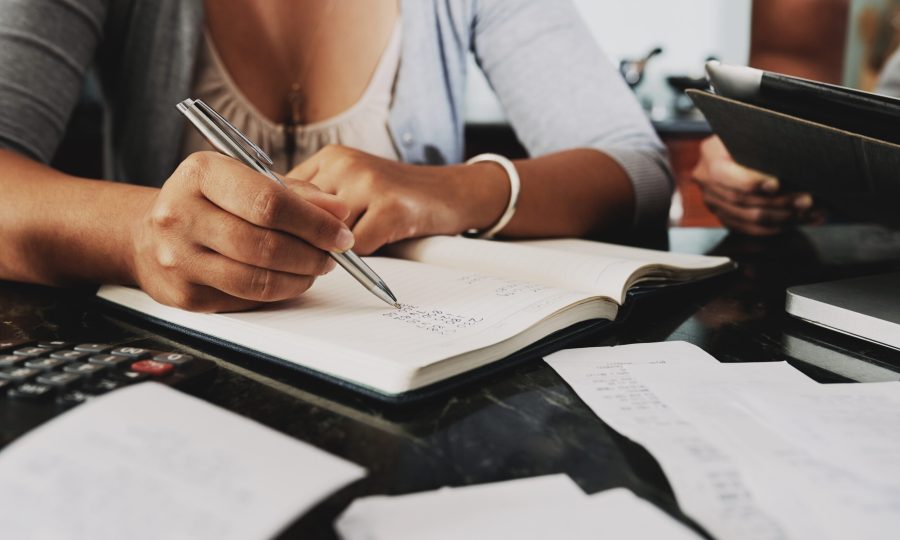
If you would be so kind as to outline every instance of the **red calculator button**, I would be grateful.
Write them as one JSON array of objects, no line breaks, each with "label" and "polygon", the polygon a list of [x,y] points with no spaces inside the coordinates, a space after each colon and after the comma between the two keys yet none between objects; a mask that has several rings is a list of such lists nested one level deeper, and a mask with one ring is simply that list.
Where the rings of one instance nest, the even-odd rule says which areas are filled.
[{"label": "red calculator button", "polygon": [[143,360],[132,363],[131,370],[157,377],[166,375],[173,371],[175,367],[171,364],[166,363],[153,360]]}]

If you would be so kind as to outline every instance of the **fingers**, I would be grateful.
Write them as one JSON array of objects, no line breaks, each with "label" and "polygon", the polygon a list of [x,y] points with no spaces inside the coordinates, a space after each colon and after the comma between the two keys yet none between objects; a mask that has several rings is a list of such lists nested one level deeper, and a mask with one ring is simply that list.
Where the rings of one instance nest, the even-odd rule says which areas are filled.
[{"label": "fingers", "polygon": [[391,219],[389,213],[370,208],[359,219],[354,228],[354,235],[357,239],[357,245],[353,248],[355,252],[361,255],[370,255],[385,245],[401,240],[418,236],[417,231],[413,230],[398,230],[396,221]]},{"label": "fingers", "polygon": [[747,207],[734,204],[720,197],[714,192],[710,191],[706,195],[707,204],[731,215],[738,219],[749,222],[757,223],[761,225],[772,226],[781,226],[789,223],[794,220],[796,216],[796,212],[791,208],[764,206],[753,206]]},{"label": "fingers", "polygon": [[159,295],[153,297],[167,305],[196,312],[207,313],[215,313],[244,311],[258,307],[265,303],[247,300],[230,296],[214,288],[202,285],[186,284],[180,289],[170,289]]},{"label": "fingers", "polygon": [[305,181],[289,178],[284,179],[290,189],[309,202],[327,211],[341,221],[346,221],[350,213],[350,209],[346,203],[333,194],[324,192],[317,186],[309,181]]},{"label": "fingers", "polygon": [[238,262],[214,252],[197,250],[191,262],[184,268],[184,275],[188,283],[201,284],[218,290],[233,297],[254,302],[275,302],[295,298],[310,288],[314,281],[314,277],[294,274],[272,270]]},{"label": "fingers", "polygon": [[300,275],[322,275],[332,270],[335,264],[328,254],[295,237],[282,232],[253,225],[210,204],[210,210],[193,226],[196,236],[205,247],[235,261],[273,270]]},{"label": "fingers", "polygon": [[343,251],[353,246],[353,236],[349,229],[333,214],[306,200],[292,189],[286,189],[235,161],[212,153],[195,153],[183,162],[182,166],[189,170],[183,173],[194,179],[201,194],[215,205],[232,214],[260,227],[277,230],[294,235],[323,250],[330,251]]},{"label": "fingers", "polygon": [[[794,194],[776,195],[763,195],[738,191],[722,186],[715,184],[711,184],[704,187],[704,194],[708,193],[714,196],[718,200],[723,200],[733,205],[748,208],[759,207],[763,208],[784,209],[804,209],[806,204],[812,202],[810,197],[805,196],[803,201],[798,202],[799,196]],[[803,207],[799,206],[802,202]]]},{"label": "fingers", "polygon": [[700,146],[700,160],[693,172],[694,179],[703,186],[716,185],[745,193],[765,193],[774,194],[779,190],[780,186],[777,179],[764,173],[747,168],[736,163],[722,142],[720,138],[714,136],[707,139]]},{"label": "fingers", "polygon": [[764,193],[773,194],[778,192],[780,185],[777,179],[769,175],[744,167],[731,160],[719,159],[708,164],[709,177],[697,177],[697,181],[703,184],[714,184],[734,190],[746,193]]}]

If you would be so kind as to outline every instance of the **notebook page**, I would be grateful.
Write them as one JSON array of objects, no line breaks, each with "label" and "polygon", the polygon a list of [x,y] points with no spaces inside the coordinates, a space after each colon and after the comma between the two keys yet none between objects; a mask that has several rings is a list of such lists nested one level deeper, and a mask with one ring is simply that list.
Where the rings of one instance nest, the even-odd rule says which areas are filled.
[{"label": "notebook page", "polygon": [[0,530],[4,539],[49,538],[240,540],[271,537],[330,493],[364,476],[362,468],[244,418],[156,383],[141,383],[89,401],[33,430],[0,452]]},{"label": "notebook page", "polygon": [[501,242],[442,236],[403,242],[388,249],[387,254],[394,257],[418,261],[438,266],[479,272],[488,275],[504,276],[559,288],[566,288],[609,298],[621,304],[634,276],[644,267],[666,264],[689,270],[713,269],[728,264],[729,259],[675,254],[579,240],[558,240],[515,242]]},{"label": "notebook page", "polygon": [[367,292],[347,272],[335,271],[319,279],[312,289],[295,300],[255,311],[218,316],[256,327],[264,327],[273,339],[282,339],[286,343],[296,343],[298,337],[318,339],[375,358],[385,358],[408,367],[421,367],[442,359],[485,347],[513,336],[563,308],[586,299],[587,295],[531,284],[394,259],[372,258],[367,261],[389,284],[403,307],[399,310],[388,306]]},{"label": "notebook page", "polygon": [[512,242],[515,244],[580,254],[604,256],[610,258],[643,262],[693,270],[711,269],[719,266],[731,264],[731,260],[727,257],[678,253],[576,239],[550,239],[546,240],[533,240]]},{"label": "notebook page", "polygon": [[[122,287],[102,287],[99,296],[163,320],[267,354],[387,392],[405,392],[417,370],[445,359],[500,343],[538,324],[559,311],[592,298],[588,295],[396,259],[370,258],[366,261],[386,280],[404,307],[399,310],[383,303],[367,291],[346,272],[336,270],[318,279],[312,288],[296,300],[272,305],[250,312],[222,314],[197,314],[161,305],[141,291]],[[614,318],[616,310],[612,303],[594,299],[590,306],[592,318]]]}]

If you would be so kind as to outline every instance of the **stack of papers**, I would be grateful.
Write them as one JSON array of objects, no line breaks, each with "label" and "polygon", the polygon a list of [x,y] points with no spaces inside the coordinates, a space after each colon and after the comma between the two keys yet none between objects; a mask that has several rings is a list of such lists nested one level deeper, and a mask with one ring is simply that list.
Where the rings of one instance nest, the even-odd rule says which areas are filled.
[{"label": "stack of papers", "polygon": [[555,475],[483,485],[445,489],[424,493],[391,497],[376,496],[359,499],[352,504],[336,523],[336,529],[343,540],[459,540],[494,540],[500,538],[534,539],[563,538],[570,540],[613,538],[620,540],[656,538],[675,540],[699,540],[699,536],[649,503],[637,497],[626,489],[614,489],[588,497],[567,475]]},{"label": "stack of papers", "polygon": [[547,363],[557,371],[604,422],[649,450],[661,465],[684,512],[696,519],[716,537],[737,539],[834,538],[900,538],[900,382],[820,385],[785,363],[722,364],[698,348],[685,343],[665,343],[563,351],[547,358]]},{"label": "stack of papers", "polygon": [[40,427],[0,452],[0,528],[3,538],[200,539],[268,539],[333,491],[364,476],[364,469],[246,419],[156,383],[144,383],[113,392],[82,405]]}]

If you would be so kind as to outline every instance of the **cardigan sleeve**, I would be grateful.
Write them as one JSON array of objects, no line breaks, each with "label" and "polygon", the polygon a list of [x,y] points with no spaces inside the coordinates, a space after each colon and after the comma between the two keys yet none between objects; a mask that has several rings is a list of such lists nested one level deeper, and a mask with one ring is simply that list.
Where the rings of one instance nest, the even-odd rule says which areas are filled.
[{"label": "cardigan sleeve", "polygon": [[5,0],[0,3],[0,148],[10,149],[46,163],[51,160],[62,137],[67,123],[79,95],[85,74],[101,36],[106,9],[106,0]]},{"label": "cardigan sleeve", "polygon": [[536,156],[572,148],[592,148],[609,155],[625,169],[633,185],[636,201],[634,220],[634,231],[663,228],[668,216],[673,184],[665,149],[633,95],[615,68],[600,50],[570,0],[475,0],[471,46],[477,62],[496,93],[518,137],[531,155]]}]

